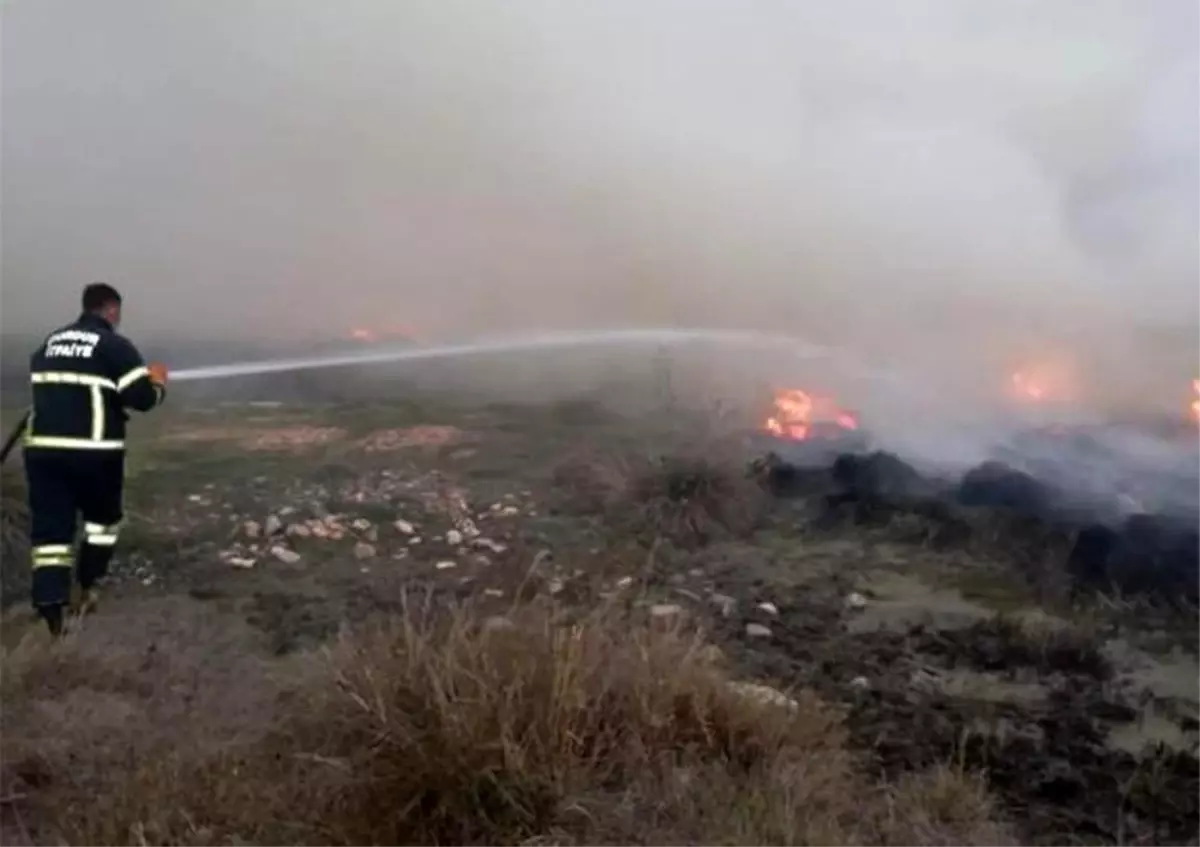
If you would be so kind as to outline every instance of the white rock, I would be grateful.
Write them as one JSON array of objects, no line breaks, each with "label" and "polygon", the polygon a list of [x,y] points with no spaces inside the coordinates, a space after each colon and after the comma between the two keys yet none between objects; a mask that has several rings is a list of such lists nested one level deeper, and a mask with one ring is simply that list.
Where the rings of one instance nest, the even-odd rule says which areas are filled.
[{"label": "white rock", "polygon": [[408,544],[411,546],[419,545],[423,542],[420,536],[414,536],[408,540]]},{"label": "white rock", "polygon": [[454,546],[462,544],[463,540],[463,535],[460,531],[453,529],[446,532],[445,539],[448,544]]},{"label": "white rock", "polygon": [[312,533],[311,529],[305,524],[291,524],[286,528],[285,533],[286,535],[294,537],[309,537]]},{"label": "white rock", "polygon": [[655,618],[666,618],[683,614],[683,608],[676,604],[657,604],[650,607],[650,615]]},{"label": "white rock", "polygon": [[766,602],[758,604],[757,608],[762,611],[770,615],[778,615],[779,611],[776,605],[770,602]]},{"label": "white rock", "polygon": [[284,563],[293,564],[299,562],[301,557],[298,553],[280,545],[274,545],[270,551],[273,556]]},{"label": "white rock", "polygon": [[845,605],[849,608],[854,610],[865,608],[868,602],[865,596],[856,592],[852,592],[845,598]]},{"label": "white rock", "polygon": [[747,636],[755,638],[764,638],[773,636],[770,628],[761,624],[752,622],[746,625],[745,632]]},{"label": "white rock", "polygon": [[553,578],[548,581],[547,588],[548,592],[552,595],[556,595],[564,590],[565,584],[563,580],[559,578]]},{"label": "white rock", "polygon": [[247,538],[258,538],[261,533],[261,526],[257,521],[250,520],[243,523],[243,531]]},{"label": "white rock", "polygon": [[256,564],[256,560],[252,558],[237,556],[227,558],[229,564],[235,567],[246,569],[252,568]]},{"label": "white rock", "polygon": [[473,538],[472,544],[476,547],[486,549],[497,554],[505,552],[507,548],[505,545],[486,537]]},{"label": "white rock", "polygon": [[858,676],[851,680],[850,685],[853,688],[859,690],[865,690],[869,688],[870,684],[866,677],[862,676]]},{"label": "white rock", "polygon": [[353,521],[351,525],[354,530],[362,532],[370,529],[372,525],[369,521],[363,518],[358,518]]},{"label": "white rock", "polygon": [[358,559],[364,559],[376,556],[376,548],[370,544],[363,542],[359,542],[354,545],[353,552],[354,556]]},{"label": "white rock", "polygon": [[799,706],[798,702],[779,691],[769,686],[753,683],[730,681],[727,686],[736,693],[748,699],[753,700],[762,704],[782,707],[795,710]]},{"label": "white rock", "polygon": [[634,579],[630,576],[626,576],[619,579],[616,583],[616,587],[622,589],[630,587],[634,583]]},{"label": "white rock", "polygon": [[364,537],[369,541],[373,543],[378,541],[378,528],[372,525],[366,532]]},{"label": "white rock", "polygon": [[281,519],[275,515],[269,515],[266,519],[263,532],[267,536],[271,536],[279,532],[283,527]]},{"label": "white rock", "polygon": [[492,597],[501,598],[504,596],[504,592],[502,590],[493,588],[488,588],[484,590],[485,596]]},{"label": "white rock", "polygon": [[408,535],[413,535],[415,531],[415,528],[413,524],[402,519],[398,519],[392,524],[396,529],[403,534]]},{"label": "white rock", "polygon": [[457,567],[457,563],[451,560],[444,560],[436,563],[435,568],[438,570],[447,570]]},{"label": "white rock", "polygon": [[519,508],[514,506],[506,506],[499,510],[499,514],[506,517],[518,515],[520,512]]},{"label": "white rock", "polygon": [[512,621],[505,617],[501,616],[491,616],[484,621],[483,625],[484,631],[501,631],[514,629],[514,625]]}]

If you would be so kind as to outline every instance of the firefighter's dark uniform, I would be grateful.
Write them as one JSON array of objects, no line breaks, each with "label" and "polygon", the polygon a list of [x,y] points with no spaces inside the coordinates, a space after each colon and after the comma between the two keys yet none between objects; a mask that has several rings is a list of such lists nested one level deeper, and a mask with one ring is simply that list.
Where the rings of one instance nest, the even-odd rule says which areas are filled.
[{"label": "firefighter's dark uniform", "polygon": [[[149,411],[163,401],[166,389],[150,380],[148,369],[137,349],[101,316],[85,312],[77,321],[52,333],[31,357],[32,408],[23,444],[31,514],[32,576],[32,602],[55,630],[63,608],[70,601],[73,569],[80,588],[88,592],[107,572],[122,521],[126,409]],[[85,531],[77,559],[73,556],[77,515],[81,513]]]}]

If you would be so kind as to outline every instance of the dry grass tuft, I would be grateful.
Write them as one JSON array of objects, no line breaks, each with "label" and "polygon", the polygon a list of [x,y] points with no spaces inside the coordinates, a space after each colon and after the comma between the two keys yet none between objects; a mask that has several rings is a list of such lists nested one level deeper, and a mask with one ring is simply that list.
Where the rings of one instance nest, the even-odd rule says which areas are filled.
[{"label": "dry grass tuft", "polygon": [[666,539],[683,547],[695,547],[722,538],[742,536],[755,529],[768,505],[763,488],[751,477],[736,450],[712,444],[709,450],[667,454],[652,453],[613,455],[586,452],[558,466],[554,482],[565,493],[570,506],[583,511],[604,514],[607,524],[618,525],[642,540]]},{"label": "dry grass tuft", "polygon": [[[561,609],[537,601],[514,609],[508,618],[482,621],[467,608],[439,614],[415,610],[341,637],[335,645],[267,686],[264,670],[229,661],[236,642],[206,653],[189,652],[175,623],[170,659],[142,645],[127,653],[87,629],[60,647],[23,646],[4,657],[6,718],[4,773],[6,834],[43,843],[466,843],[508,844],[635,843],[1000,843],[1005,833],[993,825],[982,784],[947,769],[888,789],[865,781],[847,750],[839,712],[802,691],[790,706],[757,700],[737,690],[699,636],[683,628],[639,625],[612,609],[571,620]],[[82,730],[56,704],[71,702],[117,713]],[[254,691],[253,709],[236,707]],[[258,715],[257,732],[246,720]]]}]

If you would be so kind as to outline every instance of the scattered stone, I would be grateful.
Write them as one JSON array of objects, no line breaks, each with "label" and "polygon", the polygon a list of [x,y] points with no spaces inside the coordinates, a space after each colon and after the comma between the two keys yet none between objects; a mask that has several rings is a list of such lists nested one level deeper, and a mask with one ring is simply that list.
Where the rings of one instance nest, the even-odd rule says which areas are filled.
[{"label": "scattered stone", "polygon": [[779,614],[779,610],[775,604],[770,602],[765,602],[758,604],[757,608],[767,614],[775,616]]},{"label": "scattered stone", "polygon": [[476,547],[486,549],[493,553],[499,554],[504,552],[508,549],[505,545],[486,537],[477,537],[472,540],[472,544]]},{"label": "scattered stone", "polygon": [[314,521],[309,528],[313,536],[320,538],[329,538],[331,533],[325,524],[320,521]]},{"label": "scattered stone", "polygon": [[699,578],[703,577],[704,573],[702,569],[698,568],[693,568],[688,571],[688,575],[694,578]]},{"label": "scattered stone", "polygon": [[552,595],[556,595],[562,592],[565,588],[565,584],[563,580],[559,578],[552,578],[547,585],[548,592]]},{"label": "scattered stone", "polygon": [[247,538],[258,538],[261,533],[261,526],[257,521],[249,520],[243,524],[243,532]]},{"label": "scattered stone", "polygon": [[197,494],[189,495],[187,499],[191,502],[199,504],[203,504],[207,502],[204,497]]},{"label": "scattered stone", "polygon": [[363,518],[358,518],[353,521],[351,525],[353,529],[360,532],[364,532],[371,529],[372,525],[369,521]]},{"label": "scattered stone", "polygon": [[847,608],[855,610],[866,608],[868,601],[861,593],[853,592],[846,597],[845,604]]},{"label": "scattered stone", "polygon": [[256,560],[252,558],[236,556],[232,556],[227,559],[228,563],[233,566],[238,568],[247,569],[251,568],[256,564]]},{"label": "scattered stone", "polygon": [[445,539],[448,544],[454,546],[462,545],[463,539],[463,535],[460,531],[453,529],[446,532]]},{"label": "scattered stone", "polygon": [[490,597],[501,598],[504,596],[504,592],[502,590],[493,588],[489,588],[484,590],[484,595]]},{"label": "scattered stone", "polygon": [[772,636],[772,631],[769,627],[762,624],[752,622],[747,624],[745,628],[746,635],[753,638],[768,638]]},{"label": "scattered stone", "polygon": [[452,569],[457,567],[457,562],[450,560],[444,560],[436,563],[435,568],[438,570],[445,570]]},{"label": "scattered stone", "polygon": [[273,536],[282,530],[283,524],[280,518],[273,514],[267,517],[263,530],[266,536]]},{"label": "scattered stone", "polygon": [[655,618],[662,619],[677,616],[683,614],[683,608],[676,604],[655,604],[650,609],[650,615]]},{"label": "scattered stone", "polygon": [[736,599],[725,594],[713,593],[710,599],[720,610],[723,616],[728,617],[732,615],[736,607]]},{"label": "scattered stone", "polygon": [[513,622],[506,617],[502,616],[491,616],[486,619],[483,624],[483,629],[490,632],[512,630],[514,626]]},{"label": "scattered stone", "polygon": [[857,690],[865,690],[869,688],[870,684],[866,677],[862,676],[858,676],[851,680],[850,685],[853,688]]},{"label": "scattered stone", "polygon": [[422,541],[421,536],[415,536],[410,538],[408,544],[411,546],[421,545]]},{"label": "scattered stone", "polygon": [[369,541],[373,543],[378,541],[378,527],[372,526],[365,532],[365,538]]},{"label": "scattered stone", "polygon": [[403,534],[412,536],[415,532],[415,528],[413,524],[402,519],[398,519],[392,524],[396,529]]},{"label": "scattered stone", "polygon": [[626,576],[619,579],[616,583],[616,587],[620,589],[628,588],[634,583],[634,579],[630,576]]},{"label": "scattered stone", "polygon": [[686,588],[677,587],[673,589],[675,593],[694,601],[698,603],[702,602],[702,598],[694,592]]},{"label": "scattered stone", "polygon": [[730,681],[727,686],[737,694],[747,699],[755,701],[761,704],[793,709],[798,708],[798,702],[779,691],[767,685],[752,683]]},{"label": "scattered stone", "polygon": [[312,531],[307,524],[298,523],[298,524],[289,524],[285,531],[285,535],[292,537],[308,537],[312,535]]},{"label": "scattered stone", "polygon": [[271,554],[277,559],[287,564],[294,564],[300,561],[301,556],[294,551],[280,545],[275,545],[270,550]]},{"label": "scattered stone", "polygon": [[376,548],[371,544],[363,542],[359,542],[354,545],[353,552],[355,557],[360,560],[374,557],[376,554]]}]

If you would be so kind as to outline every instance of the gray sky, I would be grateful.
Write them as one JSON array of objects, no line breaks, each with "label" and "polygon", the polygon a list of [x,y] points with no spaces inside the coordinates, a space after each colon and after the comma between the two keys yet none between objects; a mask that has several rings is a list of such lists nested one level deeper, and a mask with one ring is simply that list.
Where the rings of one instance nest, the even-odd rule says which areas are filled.
[{"label": "gray sky", "polygon": [[0,313],[4,331],[40,330],[71,318],[83,282],[108,279],[127,295],[127,330],[136,336],[344,335],[353,325],[412,325],[432,334],[611,324],[720,324],[803,333],[874,353],[944,363],[948,351],[1069,345],[1077,355],[1122,353],[1114,379],[1144,381],[1144,335],[1171,325],[1195,341],[1200,253],[1197,6],[1188,0],[806,0],[612,0],[605,2],[414,0],[11,0],[3,10],[3,283]]}]

